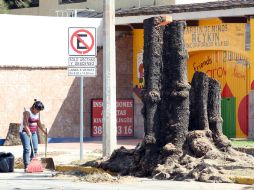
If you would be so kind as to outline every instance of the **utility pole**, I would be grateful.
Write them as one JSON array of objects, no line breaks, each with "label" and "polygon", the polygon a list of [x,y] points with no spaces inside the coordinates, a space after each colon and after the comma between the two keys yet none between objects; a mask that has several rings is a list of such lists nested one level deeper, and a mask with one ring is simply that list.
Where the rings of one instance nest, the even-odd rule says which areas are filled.
[{"label": "utility pole", "polygon": [[104,27],[103,58],[103,156],[110,156],[112,152],[116,149],[117,143],[116,134],[116,75],[116,70],[115,39],[115,0],[104,0]]}]

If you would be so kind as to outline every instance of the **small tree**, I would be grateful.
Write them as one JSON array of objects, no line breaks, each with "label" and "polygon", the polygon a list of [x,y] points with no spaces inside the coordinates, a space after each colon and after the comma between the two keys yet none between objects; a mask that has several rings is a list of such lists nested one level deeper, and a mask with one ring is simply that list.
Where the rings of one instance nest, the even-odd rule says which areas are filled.
[{"label": "small tree", "polygon": [[6,13],[7,11],[8,6],[7,5],[4,0],[0,0],[0,14]]},{"label": "small tree", "polygon": [[18,8],[25,8],[30,7],[30,6],[32,2],[32,0],[0,0],[1,1],[3,1],[9,9]]}]

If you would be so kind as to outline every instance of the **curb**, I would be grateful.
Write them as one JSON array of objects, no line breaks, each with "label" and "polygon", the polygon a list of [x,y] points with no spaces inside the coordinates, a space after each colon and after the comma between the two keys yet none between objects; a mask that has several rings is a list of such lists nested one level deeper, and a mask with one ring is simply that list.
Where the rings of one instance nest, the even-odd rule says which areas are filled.
[{"label": "curb", "polygon": [[254,148],[252,147],[235,147],[234,149],[240,152],[241,152],[254,156]]},{"label": "curb", "polygon": [[[81,172],[88,174],[97,173],[105,173],[105,172],[110,174],[113,175],[114,175],[114,173],[105,171],[105,170],[99,168],[91,167],[87,167],[71,165],[59,165],[55,166],[55,171],[62,172],[78,171]],[[15,166],[15,169],[23,169],[23,164],[20,164]]]},{"label": "curb", "polygon": [[115,173],[106,171],[102,169],[93,167],[76,166],[72,165],[57,165],[55,171],[63,172],[74,171],[79,171],[87,174],[100,173],[107,173],[113,175],[115,175]]},{"label": "curb", "polygon": [[[117,174],[112,172],[111,172],[101,169],[93,167],[74,166],[72,165],[59,165],[57,166],[56,167],[56,171],[62,172],[73,171],[78,171],[83,172],[88,174],[99,173],[106,173],[110,174],[114,176]],[[231,176],[230,179],[235,183],[239,184],[252,185],[254,184],[254,178],[246,177],[235,176]]]},{"label": "curb", "polygon": [[[55,171],[62,172],[78,171],[81,172],[88,174],[99,173],[107,173],[111,175],[116,176],[116,173],[111,172],[103,170],[103,169],[92,167],[77,166],[73,165],[57,165]],[[254,183],[254,178],[248,177],[233,176],[229,177],[233,182],[238,184],[253,185]],[[16,166],[15,168],[24,168],[20,166],[18,167]]]},{"label": "curb", "polygon": [[235,183],[249,185],[253,185],[254,183],[254,178],[246,177],[242,177],[236,176],[232,177],[234,176],[230,177],[230,179],[234,181]]}]

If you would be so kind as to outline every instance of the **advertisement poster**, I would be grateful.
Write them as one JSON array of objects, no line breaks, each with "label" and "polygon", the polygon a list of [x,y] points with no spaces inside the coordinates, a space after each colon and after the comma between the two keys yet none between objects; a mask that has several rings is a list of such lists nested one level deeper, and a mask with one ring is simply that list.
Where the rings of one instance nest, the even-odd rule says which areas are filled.
[{"label": "advertisement poster", "polygon": [[[117,136],[133,136],[134,134],[134,115],[133,117],[134,104],[133,99],[118,99],[117,102]],[[95,137],[102,136],[103,130],[102,117],[103,119],[103,103],[102,99],[93,99],[92,102],[92,136]]]}]

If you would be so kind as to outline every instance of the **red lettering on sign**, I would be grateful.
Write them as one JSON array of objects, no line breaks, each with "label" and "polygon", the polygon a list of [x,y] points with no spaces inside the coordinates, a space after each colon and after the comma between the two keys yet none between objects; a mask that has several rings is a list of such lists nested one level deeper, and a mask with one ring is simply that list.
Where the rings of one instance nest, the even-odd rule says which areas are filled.
[{"label": "red lettering on sign", "polygon": [[[134,114],[133,100],[131,99],[118,99],[116,103],[117,108],[116,112],[117,116],[117,136],[133,136],[134,134],[134,119],[133,112]],[[103,113],[103,103],[102,99],[93,99],[92,102],[92,136],[96,137],[97,136],[102,136],[103,132],[102,111]]]},{"label": "red lettering on sign", "polygon": [[226,76],[226,69],[223,67],[219,67],[217,68],[211,69],[206,71],[206,72],[210,77],[214,78],[218,77],[219,78],[223,78],[221,77]]}]

